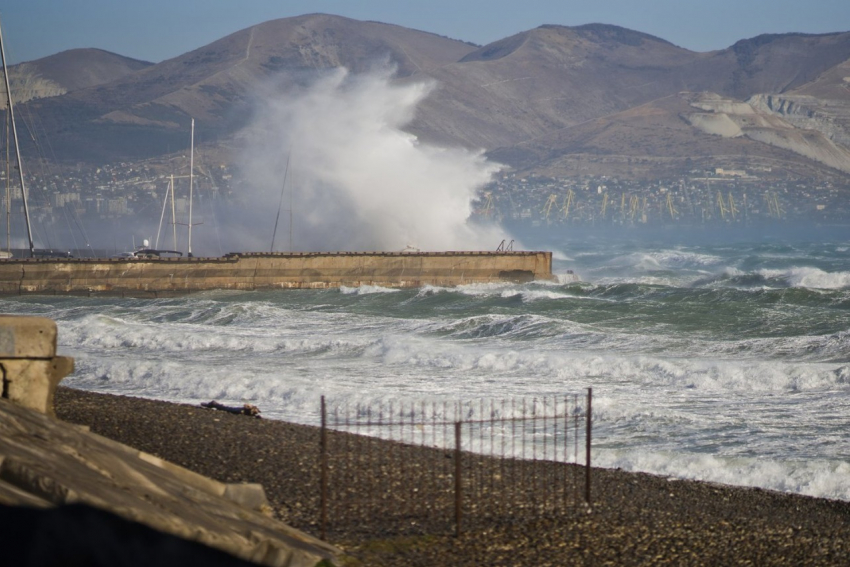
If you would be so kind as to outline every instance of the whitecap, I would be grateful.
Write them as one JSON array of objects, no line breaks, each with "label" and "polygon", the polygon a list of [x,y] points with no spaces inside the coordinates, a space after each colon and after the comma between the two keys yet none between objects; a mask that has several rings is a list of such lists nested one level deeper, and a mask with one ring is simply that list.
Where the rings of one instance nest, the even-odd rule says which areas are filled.
[{"label": "whitecap", "polygon": [[386,293],[396,293],[402,290],[397,288],[393,288],[371,285],[362,285],[357,287],[340,286],[339,291],[345,295],[366,295]]}]

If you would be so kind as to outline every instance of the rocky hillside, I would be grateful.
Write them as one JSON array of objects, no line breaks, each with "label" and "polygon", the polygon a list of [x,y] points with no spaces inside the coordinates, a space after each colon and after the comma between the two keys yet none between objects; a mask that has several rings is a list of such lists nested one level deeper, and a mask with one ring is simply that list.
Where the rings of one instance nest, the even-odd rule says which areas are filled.
[{"label": "rocky hillside", "polygon": [[563,175],[592,170],[631,176],[654,175],[687,167],[697,160],[723,168],[745,158],[778,163],[789,160],[805,170],[850,171],[847,153],[850,129],[850,33],[766,35],[740,41],[727,49],[705,53],[693,52],[646,34],[614,26],[596,24],[574,27],[544,25],[481,47],[431,34],[391,25],[318,14],[267,22],[238,32],[179,57],[154,65],[144,65],[96,86],[73,86],[38,61],[42,93],[54,87],[54,94],[28,105],[54,130],[47,133],[59,158],[97,163],[152,157],[184,144],[190,116],[195,118],[208,146],[232,147],[250,112],[257,87],[275,80],[300,81],[316,70],[345,66],[355,74],[387,61],[396,67],[396,80],[435,80],[439,87],[423,102],[409,130],[424,140],[487,150],[491,156],[524,172],[545,172]]},{"label": "rocky hillside", "polygon": [[107,85],[70,92],[65,96],[33,102],[32,109],[43,117],[43,123],[63,125],[51,134],[53,147],[68,159],[99,162],[145,158],[184,145],[190,117],[194,117],[209,141],[222,143],[244,126],[253,96],[259,86],[284,72],[301,73],[342,66],[357,73],[385,61],[397,66],[397,77],[423,73],[460,59],[475,48],[471,45],[431,34],[385,24],[357,21],[328,15],[311,15],[267,22],[235,33],[194,51],[135,72]]},{"label": "rocky hillside", "polygon": [[[10,84],[16,103],[23,103],[29,100],[59,96],[69,92],[106,84],[151,65],[150,63],[132,59],[97,49],[73,49],[34,61],[19,64],[10,67]],[[6,108],[5,95],[0,102],[0,108]]]},{"label": "rocky hillside", "polygon": [[[572,28],[545,26],[484,47],[435,73],[444,88],[426,103],[417,123],[419,133],[462,139],[465,144],[489,148],[490,155],[525,172],[570,175],[581,171],[622,175],[652,175],[683,169],[702,157],[706,165],[733,166],[728,157],[718,160],[713,156],[735,156],[742,152],[774,162],[802,156],[817,169],[823,166],[849,171],[844,156],[845,137],[850,131],[842,118],[850,109],[850,91],[832,88],[830,101],[822,105],[818,96],[809,94],[809,105],[817,105],[825,115],[823,131],[808,132],[813,124],[769,116],[773,113],[757,103],[765,93],[804,93],[810,84],[844,81],[840,70],[850,57],[850,33],[815,36],[787,35],[762,37],[739,42],[727,50],[696,54],[648,35],[611,26],[591,25]],[[708,121],[730,119],[721,107],[699,109],[699,101],[714,99],[745,104],[737,109],[760,121],[736,132],[716,131],[706,125]],[[465,128],[467,124],[484,125],[477,128]]]}]

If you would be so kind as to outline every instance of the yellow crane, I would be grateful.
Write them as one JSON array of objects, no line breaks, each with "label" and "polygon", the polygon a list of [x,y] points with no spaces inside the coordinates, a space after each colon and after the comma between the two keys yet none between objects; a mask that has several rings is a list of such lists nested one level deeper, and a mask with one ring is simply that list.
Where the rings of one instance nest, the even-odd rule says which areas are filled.
[{"label": "yellow crane", "polygon": [[717,201],[722,220],[726,220],[726,216],[727,208],[726,208],[722,194],[719,190],[717,193]]},{"label": "yellow crane", "polygon": [[486,192],[484,195],[485,199],[485,203],[483,207],[479,209],[479,213],[483,216],[489,218],[493,215],[494,209],[494,204],[492,194],[491,192]]},{"label": "yellow crane", "polygon": [[673,204],[672,195],[668,192],[666,201],[667,207],[671,217],[671,220],[675,220],[675,215],[679,212],[675,208]]},{"label": "yellow crane", "polygon": [[608,195],[606,191],[603,196],[603,201],[601,209],[601,216],[604,220],[606,214],[608,199]]},{"label": "yellow crane", "polygon": [[781,218],[782,212],[783,212],[778,202],[775,192],[766,191],[764,196],[768,209],[768,214],[770,217]]},{"label": "yellow crane", "polygon": [[568,219],[571,206],[573,202],[574,197],[574,193],[572,189],[570,189],[564,199],[564,202],[561,211],[563,212],[564,220]]},{"label": "yellow crane", "polygon": [[735,215],[740,211],[736,207],[733,198],[731,190],[728,195],[728,209],[732,217],[733,221],[737,220]]},{"label": "yellow crane", "polygon": [[556,204],[557,200],[557,196],[554,194],[550,194],[541,212],[544,216],[548,224],[550,220],[550,214],[552,209]]},{"label": "yellow crane", "polygon": [[634,221],[635,216],[639,206],[639,199],[636,195],[632,195],[630,201],[630,212],[629,210],[630,221]]}]

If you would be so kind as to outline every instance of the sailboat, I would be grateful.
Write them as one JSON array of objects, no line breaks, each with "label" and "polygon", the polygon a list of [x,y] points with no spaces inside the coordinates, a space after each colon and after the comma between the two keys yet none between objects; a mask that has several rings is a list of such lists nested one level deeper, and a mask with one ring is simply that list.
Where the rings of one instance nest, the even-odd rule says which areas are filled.
[{"label": "sailboat", "polygon": [[[182,257],[183,253],[176,250],[177,246],[176,225],[174,198],[174,176],[171,175],[169,186],[165,197],[155,244],[152,249],[148,240],[143,240],[143,246],[132,253],[132,257],[141,258]],[[194,154],[194,119],[191,119],[190,161],[189,184],[189,209],[188,232],[188,245],[187,254],[189,258],[193,257],[192,252],[193,202]],[[173,231],[173,250],[165,250],[159,249],[159,238],[169,197],[171,202],[172,216],[171,222]]]}]

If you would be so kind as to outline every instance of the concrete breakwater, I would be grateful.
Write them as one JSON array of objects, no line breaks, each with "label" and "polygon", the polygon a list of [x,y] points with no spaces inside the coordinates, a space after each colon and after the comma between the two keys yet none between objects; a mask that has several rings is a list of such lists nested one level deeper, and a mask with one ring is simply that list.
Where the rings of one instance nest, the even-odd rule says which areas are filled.
[{"label": "concrete breakwater", "polygon": [[178,258],[65,258],[0,260],[0,294],[105,294],[147,296],[163,296],[216,289],[249,290],[284,288],[330,288],[344,286],[374,285],[389,287],[416,287],[424,285],[452,286],[507,281],[523,282],[552,279],[552,253],[543,251],[531,252],[323,252],[230,254],[220,257]]}]

